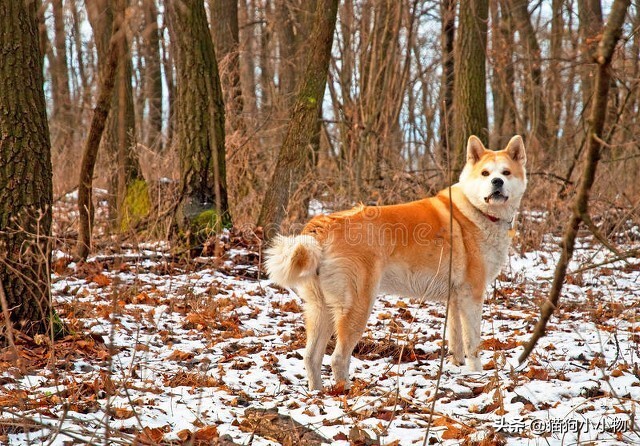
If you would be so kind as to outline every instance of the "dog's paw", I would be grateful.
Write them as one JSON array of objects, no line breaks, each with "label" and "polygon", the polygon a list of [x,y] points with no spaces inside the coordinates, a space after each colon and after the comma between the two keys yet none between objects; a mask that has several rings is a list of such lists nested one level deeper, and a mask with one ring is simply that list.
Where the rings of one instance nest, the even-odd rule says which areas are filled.
[{"label": "dog's paw", "polygon": [[449,360],[452,365],[457,366],[463,366],[465,363],[465,359],[464,357],[460,358],[461,357],[456,357],[456,355],[450,355]]},{"label": "dog's paw", "polygon": [[482,364],[479,357],[468,357],[465,361],[469,371],[474,372],[481,372],[483,371]]}]

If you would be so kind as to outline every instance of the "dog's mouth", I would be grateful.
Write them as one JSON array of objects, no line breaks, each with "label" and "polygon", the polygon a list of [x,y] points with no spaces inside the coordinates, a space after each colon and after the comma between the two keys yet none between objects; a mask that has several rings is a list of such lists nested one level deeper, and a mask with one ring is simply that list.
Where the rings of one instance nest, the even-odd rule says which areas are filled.
[{"label": "dog's mouth", "polygon": [[501,192],[497,190],[493,192],[488,196],[483,199],[487,203],[503,203],[505,202],[510,198]]}]

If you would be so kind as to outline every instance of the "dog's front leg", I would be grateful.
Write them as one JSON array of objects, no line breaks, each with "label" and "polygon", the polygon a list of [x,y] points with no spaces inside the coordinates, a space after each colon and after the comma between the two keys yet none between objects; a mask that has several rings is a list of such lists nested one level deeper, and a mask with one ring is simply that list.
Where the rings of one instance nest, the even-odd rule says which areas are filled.
[{"label": "dog's front leg", "polygon": [[466,358],[465,362],[471,371],[482,371],[482,366],[479,355],[479,350],[481,339],[482,306],[483,302],[482,295],[476,296],[470,291],[459,295],[458,305],[462,332],[462,342]]},{"label": "dog's front leg", "polygon": [[465,353],[462,339],[460,313],[459,306],[457,300],[457,296],[453,295],[451,299],[449,305],[447,327],[447,340],[449,352],[452,356],[452,361],[454,365],[460,366],[465,363]]}]

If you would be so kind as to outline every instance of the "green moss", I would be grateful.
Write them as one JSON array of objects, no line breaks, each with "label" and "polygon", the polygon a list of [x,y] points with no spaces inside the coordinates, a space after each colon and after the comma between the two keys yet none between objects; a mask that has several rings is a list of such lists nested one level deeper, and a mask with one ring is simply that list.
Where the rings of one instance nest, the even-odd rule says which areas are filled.
[{"label": "green moss", "polygon": [[120,222],[120,230],[124,232],[134,226],[150,213],[151,205],[149,196],[148,185],[144,180],[136,180],[128,186],[126,195],[122,207]]},{"label": "green moss", "polygon": [[223,220],[215,209],[209,209],[198,214],[191,222],[192,231],[196,234],[203,235],[208,235],[219,232],[223,229],[225,225]]},{"label": "green moss", "polygon": [[53,332],[53,339],[59,339],[71,333],[68,328],[59,316],[57,312],[54,311],[51,317],[51,324]]}]

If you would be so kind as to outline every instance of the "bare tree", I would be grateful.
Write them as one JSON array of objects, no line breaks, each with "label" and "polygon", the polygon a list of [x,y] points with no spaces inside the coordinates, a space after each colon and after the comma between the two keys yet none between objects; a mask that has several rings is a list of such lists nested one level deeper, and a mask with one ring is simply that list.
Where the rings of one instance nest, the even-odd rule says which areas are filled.
[{"label": "bare tree", "polygon": [[265,235],[269,237],[275,234],[284,218],[291,197],[308,171],[311,153],[310,146],[314,131],[317,127],[318,111],[322,104],[331,54],[331,50],[337,15],[338,0],[319,0],[316,8],[315,21],[310,39],[311,45],[305,70],[296,89],[296,100],[291,114],[291,118],[272,178],[263,203],[257,225],[265,227]]},{"label": "bare tree", "polygon": [[599,233],[591,221],[589,213],[589,196],[596,177],[596,172],[601,155],[603,131],[607,114],[610,87],[612,78],[611,65],[614,51],[622,33],[622,29],[630,0],[614,0],[609,18],[595,53],[590,53],[597,66],[596,75],[594,81],[594,93],[589,122],[590,126],[587,139],[586,162],[576,196],[573,203],[571,219],[566,226],[561,245],[562,249],[560,258],[556,266],[554,277],[549,297],[541,309],[541,315],[532,335],[519,359],[520,363],[524,362],[535,346],[538,340],[545,334],[546,326],[558,303],[566,276],[568,265],[572,258],[577,235],[580,225],[584,223],[591,228],[592,232]]},{"label": "bare tree", "polygon": [[[131,216],[124,210],[123,206],[130,189],[141,189],[137,182],[143,180],[142,173],[137,154],[137,144],[135,124],[135,116],[132,86],[132,64],[126,32],[122,38],[117,40],[118,57],[120,61],[116,77],[116,86],[114,91],[109,115],[106,125],[104,137],[101,144],[105,149],[105,154],[108,159],[108,171],[116,173],[110,177],[109,216],[113,228],[123,229],[121,221],[129,221]],[[103,70],[106,63],[114,13],[123,14],[127,7],[128,0],[97,0],[87,3],[88,17],[94,31],[100,69]],[[123,12],[115,10],[119,7]]]},{"label": "bare tree", "polygon": [[116,14],[112,21],[112,27],[110,41],[106,51],[106,59],[101,71],[98,95],[83,153],[78,190],[78,199],[79,221],[78,238],[76,248],[76,256],[81,259],[86,259],[90,251],[94,213],[94,207],[92,195],[93,176],[100,144],[110,110],[112,101],[119,58],[118,45],[118,40],[124,38],[122,28],[124,8],[117,8],[122,14]]}]

